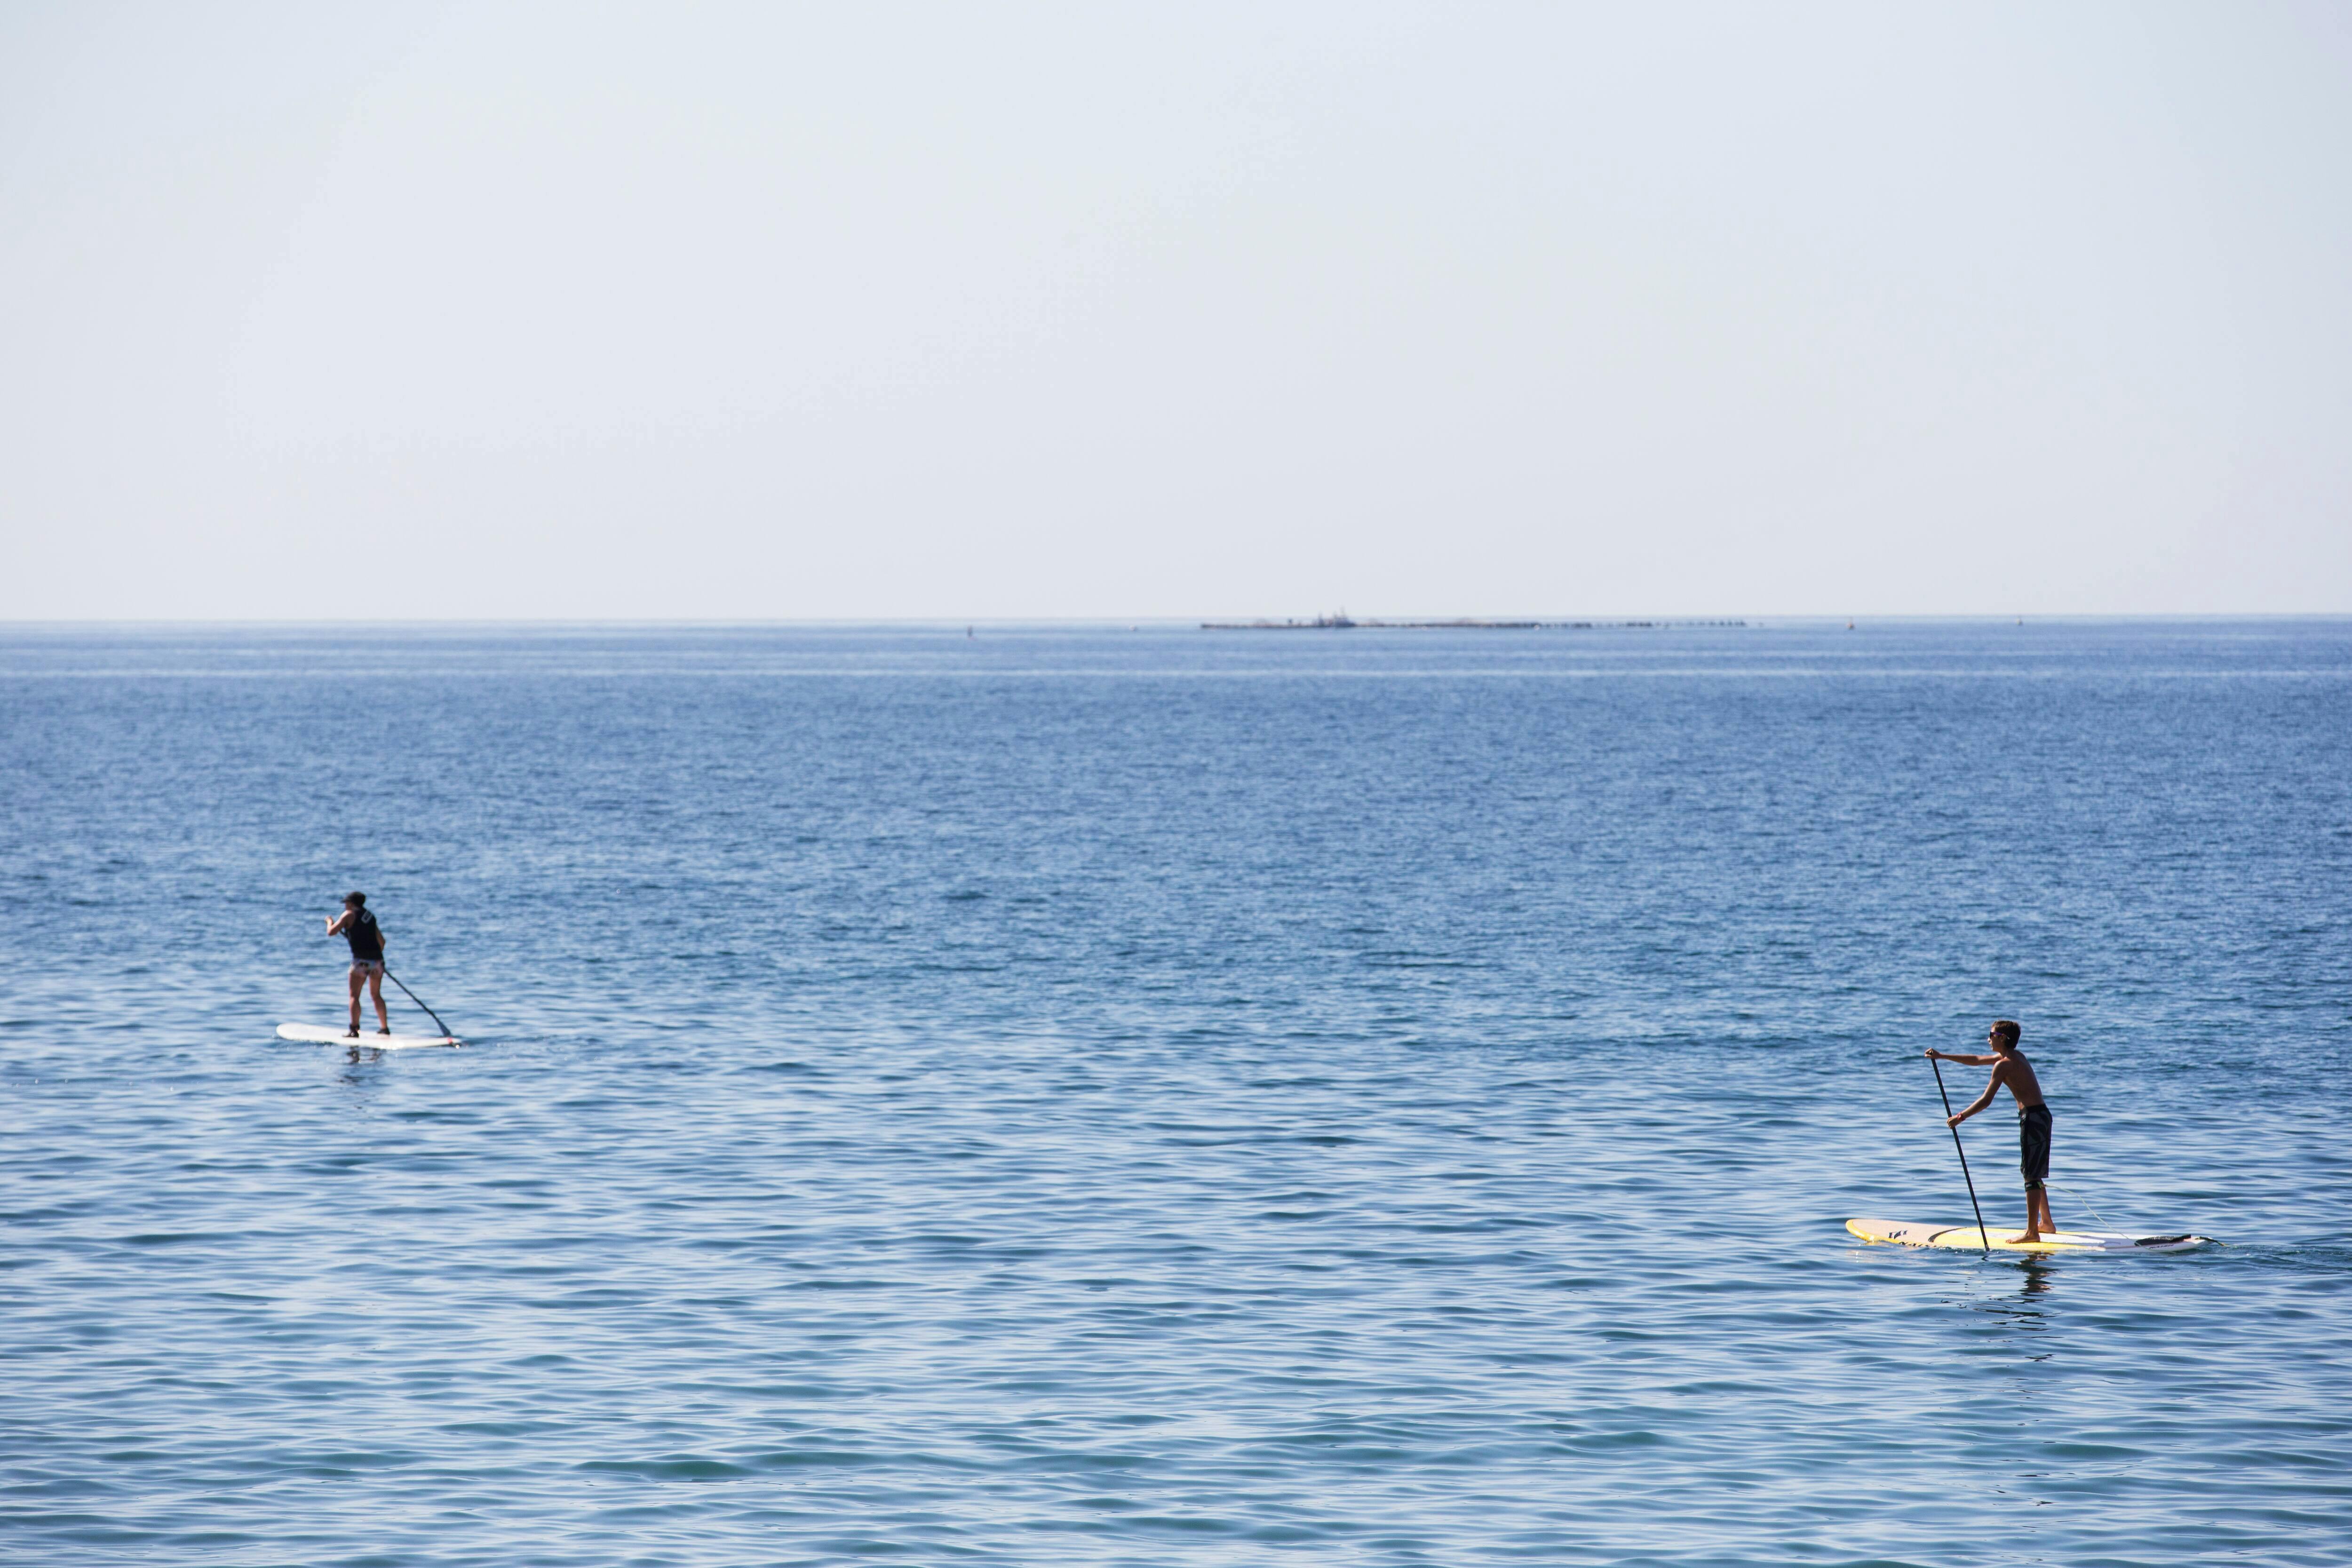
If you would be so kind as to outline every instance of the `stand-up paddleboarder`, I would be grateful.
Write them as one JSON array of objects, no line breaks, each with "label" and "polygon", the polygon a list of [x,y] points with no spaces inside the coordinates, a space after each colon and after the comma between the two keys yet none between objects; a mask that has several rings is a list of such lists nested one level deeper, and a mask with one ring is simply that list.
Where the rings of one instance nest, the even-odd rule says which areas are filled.
[{"label": "stand-up paddleboarder", "polygon": [[[1973,1103],[1947,1118],[1952,1127],[1988,1107],[2005,1084],[2018,1107],[2021,1170],[2028,1205],[2028,1223],[2024,1234],[2010,1238],[2011,1244],[2035,1242],[2044,1232],[2056,1233],[2046,1192],[2053,1121],[2031,1064],[2018,1048],[2022,1028],[2018,1023],[2002,1018],[1992,1025],[1987,1037],[1994,1048],[1994,1055],[1958,1055],[1928,1049],[1926,1056],[1963,1065],[1991,1066],[1993,1073],[1984,1090]],[[354,982],[354,1020],[357,1005]]]},{"label": "stand-up paddleboarder", "polygon": [[357,890],[345,896],[342,914],[328,919],[328,935],[342,934],[350,945],[352,960],[349,974],[350,1018],[349,1037],[358,1037],[361,1032],[361,999],[363,984],[371,994],[380,1024],[379,1035],[392,1034],[382,989],[384,973],[384,933],[373,916],[365,908],[366,895]]}]

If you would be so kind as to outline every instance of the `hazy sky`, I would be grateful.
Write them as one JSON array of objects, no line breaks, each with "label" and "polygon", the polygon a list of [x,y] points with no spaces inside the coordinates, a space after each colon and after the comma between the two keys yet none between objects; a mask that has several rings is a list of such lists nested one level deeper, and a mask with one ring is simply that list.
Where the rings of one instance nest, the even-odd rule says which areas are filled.
[{"label": "hazy sky", "polygon": [[0,3],[0,617],[982,617],[1365,614],[2352,611],[2352,6],[2326,5],[115,5]]}]

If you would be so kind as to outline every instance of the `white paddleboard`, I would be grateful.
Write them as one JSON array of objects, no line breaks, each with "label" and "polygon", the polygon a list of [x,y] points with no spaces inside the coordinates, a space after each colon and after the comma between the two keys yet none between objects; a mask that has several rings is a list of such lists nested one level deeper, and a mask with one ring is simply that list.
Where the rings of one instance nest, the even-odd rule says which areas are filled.
[{"label": "white paddleboard", "polygon": [[455,1037],[430,1037],[399,1034],[385,1035],[364,1029],[357,1036],[351,1035],[345,1026],[308,1025],[287,1023],[277,1026],[278,1037],[294,1041],[364,1047],[374,1049],[395,1049],[423,1047],[455,1047],[464,1043]]},{"label": "white paddleboard", "polygon": [[1855,1217],[1847,1222],[1848,1231],[1868,1242],[1974,1251],[1989,1250],[2046,1253],[2120,1253],[2186,1250],[2212,1244],[2210,1238],[2193,1235],[2140,1236],[2115,1233],[2062,1231],[2045,1234],[2033,1243],[2018,1243],[2008,1239],[2021,1232],[1993,1228],[1989,1237],[1975,1226],[1909,1223]]}]

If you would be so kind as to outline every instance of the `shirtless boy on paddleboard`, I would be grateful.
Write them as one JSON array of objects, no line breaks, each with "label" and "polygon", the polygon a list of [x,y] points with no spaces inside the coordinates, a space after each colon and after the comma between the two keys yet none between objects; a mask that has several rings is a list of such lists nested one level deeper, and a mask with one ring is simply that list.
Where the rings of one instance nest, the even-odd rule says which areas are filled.
[{"label": "shirtless boy on paddleboard", "polygon": [[[1990,1106],[2002,1086],[2007,1085],[2018,1108],[2021,1168],[2028,1202],[2028,1224],[2024,1234],[2010,1238],[2011,1244],[2034,1242],[2045,1232],[2055,1233],[2046,1192],[2053,1121],[2031,1064],[2017,1047],[2022,1031],[2018,1022],[2003,1019],[1993,1023],[1988,1037],[1996,1055],[1957,1055],[1927,1049],[1927,1057],[1958,1064],[1992,1067],[1994,1072],[1981,1095],[1971,1104],[1947,1119],[1952,1127]],[[354,989],[354,1019],[357,1005]]]},{"label": "shirtless boy on paddleboard", "polygon": [[344,935],[350,946],[352,960],[349,973],[350,1016],[349,1037],[360,1036],[362,990],[364,984],[370,991],[379,1020],[379,1035],[392,1034],[383,994],[384,934],[373,915],[365,908],[366,895],[355,890],[345,897],[343,913],[328,920],[328,935]]}]

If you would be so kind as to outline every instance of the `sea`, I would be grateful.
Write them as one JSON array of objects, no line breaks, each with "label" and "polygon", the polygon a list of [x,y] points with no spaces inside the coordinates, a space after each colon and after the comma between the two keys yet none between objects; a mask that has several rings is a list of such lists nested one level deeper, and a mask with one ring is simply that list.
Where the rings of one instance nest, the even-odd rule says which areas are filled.
[{"label": "sea", "polygon": [[[0,627],[0,1560],[25,1564],[475,1565],[1121,1564],[2347,1564],[2352,1536],[2352,620],[1998,620],[1223,631],[1188,626]],[[1948,1131],[1987,1075],[1922,1054],[1979,1050],[1992,1019],[2015,1018],[2054,1111],[2053,1209],[2062,1226],[2213,1237],[2185,1254],[2023,1258],[1864,1245],[1850,1217],[2013,1226],[2025,1217],[2009,1101]],[[278,1025],[344,1021],[346,951],[324,928],[355,889],[382,921],[392,973],[467,1042],[440,1051],[288,1043]],[[433,1018],[390,985],[394,1026],[431,1033]]]}]

